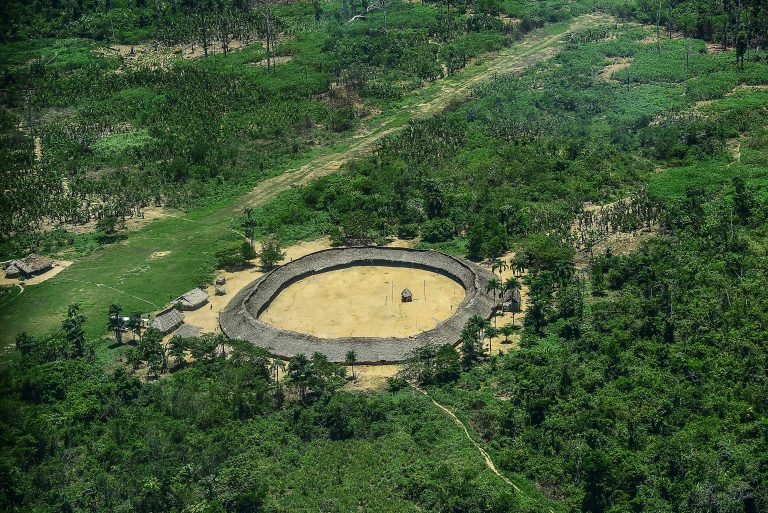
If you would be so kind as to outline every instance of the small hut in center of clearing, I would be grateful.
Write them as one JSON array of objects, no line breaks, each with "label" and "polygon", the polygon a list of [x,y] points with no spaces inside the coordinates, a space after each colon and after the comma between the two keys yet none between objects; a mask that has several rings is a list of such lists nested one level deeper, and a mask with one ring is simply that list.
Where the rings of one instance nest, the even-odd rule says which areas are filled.
[{"label": "small hut in center of clearing", "polygon": [[402,291],[401,296],[402,303],[403,302],[412,302],[412,292],[407,288],[406,288]]}]

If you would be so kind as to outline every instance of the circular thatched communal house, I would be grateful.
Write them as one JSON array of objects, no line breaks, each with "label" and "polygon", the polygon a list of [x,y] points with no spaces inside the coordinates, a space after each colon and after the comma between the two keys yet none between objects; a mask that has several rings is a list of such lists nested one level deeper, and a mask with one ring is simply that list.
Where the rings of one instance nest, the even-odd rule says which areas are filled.
[{"label": "circular thatched communal house", "polygon": [[[490,272],[457,258],[433,251],[380,247],[356,247],[324,250],[308,255],[276,269],[248,285],[237,294],[221,314],[219,319],[222,330],[229,338],[245,340],[268,349],[276,356],[287,359],[301,353],[309,355],[315,352],[324,353],[331,361],[343,362],[348,351],[355,350],[359,363],[392,363],[401,361],[415,348],[431,344],[457,344],[462,329],[472,315],[488,318],[494,309],[494,300],[485,290],[486,283],[494,277]],[[369,337],[320,338],[312,335],[277,328],[260,320],[260,316],[280,293],[293,283],[311,276],[354,266],[383,266],[416,268],[440,274],[449,278],[464,288],[465,294],[455,313],[432,329],[405,338]]]}]

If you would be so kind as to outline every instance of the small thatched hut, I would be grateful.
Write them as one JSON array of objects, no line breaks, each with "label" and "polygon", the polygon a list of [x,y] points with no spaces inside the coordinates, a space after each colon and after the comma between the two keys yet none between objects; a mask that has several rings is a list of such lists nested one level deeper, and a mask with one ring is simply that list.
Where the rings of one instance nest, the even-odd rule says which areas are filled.
[{"label": "small thatched hut", "polygon": [[174,336],[178,336],[182,338],[190,338],[197,337],[200,332],[200,328],[184,323],[174,331],[172,335]]},{"label": "small thatched hut", "polygon": [[31,277],[45,272],[52,268],[55,263],[53,259],[39,255],[33,253],[22,259],[18,260],[14,260],[8,263],[5,269],[5,274],[7,278]]},{"label": "small thatched hut", "polygon": [[165,334],[175,330],[181,326],[184,320],[184,314],[176,309],[174,306],[158,313],[151,325],[154,328]]},{"label": "small thatched hut", "polygon": [[505,300],[502,305],[503,312],[510,312],[519,313],[521,310],[521,295],[519,289],[513,289],[511,293]]},{"label": "small thatched hut", "polygon": [[402,302],[412,302],[413,297],[412,296],[412,292],[407,288],[406,288],[402,291],[401,296],[401,298]]},{"label": "small thatched hut", "polygon": [[195,310],[206,304],[208,302],[209,298],[208,294],[200,288],[196,288],[187,292],[174,300],[174,303],[179,304],[183,310]]}]

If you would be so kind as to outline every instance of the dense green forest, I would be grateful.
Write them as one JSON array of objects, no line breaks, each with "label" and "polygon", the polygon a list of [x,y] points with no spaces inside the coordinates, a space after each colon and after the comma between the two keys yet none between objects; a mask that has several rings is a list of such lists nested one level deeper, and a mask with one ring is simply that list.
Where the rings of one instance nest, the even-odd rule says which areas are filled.
[{"label": "dense green forest", "polygon": [[[342,390],[348,370],[317,354],[291,359],[282,370],[259,348],[213,336],[174,340],[165,350],[150,330],[139,343],[107,350],[108,339],[89,336],[82,310],[72,306],[50,335],[16,337],[15,352],[0,369],[0,508],[9,511],[392,511],[486,512],[581,511],[759,512],[768,510],[768,208],[768,8],[763,1],[496,1],[399,3],[314,3],[140,2],[5,2],[2,6],[2,145],[0,224],[4,255],[34,248],[52,254],[75,245],[110,246],[119,238],[37,230],[52,221],[76,224],[124,216],[153,204],[199,212],[210,210],[262,180],[365,127],[380,112],[394,111],[423,85],[470,64],[472,58],[512,44],[531,30],[600,8],[617,21],[569,34],[559,53],[516,76],[499,75],[434,117],[415,121],[342,170],[293,189],[227,223],[257,238],[275,236],[284,242],[330,235],[335,244],[380,243],[394,236],[485,262],[513,250],[528,293],[520,344],[489,358],[481,346],[492,327],[478,320],[458,335],[462,344],[416,352],[385,391],[367,394]],[[453,410],[519,491],[492,474],[459,428],[410,383]],[[172,63],[145,64],[103,46],[132,45],[146,53],[154,40],[167,49]],[[605,236],[618,232],[637,235],[638,247],[605,246]],[[583,205],[616,202],[604,217],[594,217]],[[96,320],[105,332],[109,304],[86,306],[105,315]],[[133,365],[149,363],[152,379],[138,379]],[[0,287],[0,310],[14,298],[12,290]],[[207,57],[184,59],[194,43]],[[231,232],[216,244],[242,244]]]}]

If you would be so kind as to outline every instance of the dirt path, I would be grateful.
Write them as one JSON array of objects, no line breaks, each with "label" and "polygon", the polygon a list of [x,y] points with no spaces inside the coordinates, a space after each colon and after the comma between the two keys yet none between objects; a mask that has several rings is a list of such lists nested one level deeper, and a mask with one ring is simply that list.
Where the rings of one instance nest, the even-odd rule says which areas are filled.
[{"label": "dirt path", "polygon": [[[410,383],[413,388],[425,396],[437,407],[447,414],[455,424],[463,430],[466,437],[476,448],[483,458],[488,469],[510,486],[517,492],[523,495],[527,495],[517,485],[499,471],[489,454],[483,449],[471,435],[467,427],[450,409],[434,400],[427,392],[414,383]],[[548,509],[549,513],[554,513],[553,509]]]},{"label": "dirt path", "polygon": [[288,188],[305,185],[312,180],[338,171],[344,163],[369,153],[381,139],[406,127],[411,120],[428,117],[438,113],[455,101],[467,98],[474,87],[501,74],[518,74],[540,61],[551,57],[559,51],[558,45],[569,33],[607,22],[612,19],[606,15],[587,14],[577,18],[563,31],[551,34],[541,32],[528,36],[522,41],[491,56],[486,56],[482,71],[474,73],[469,64],[464,73],[438,81],[416,94],[414,100],[398,112],[383,116],[372,125],[361,128],[351,139],[351,143],[344,149],[320,155],[301,167],[288,170],[279,175],[261,182],[237,202],[239,207],[245,205],[256,206],[266,202]]}]

